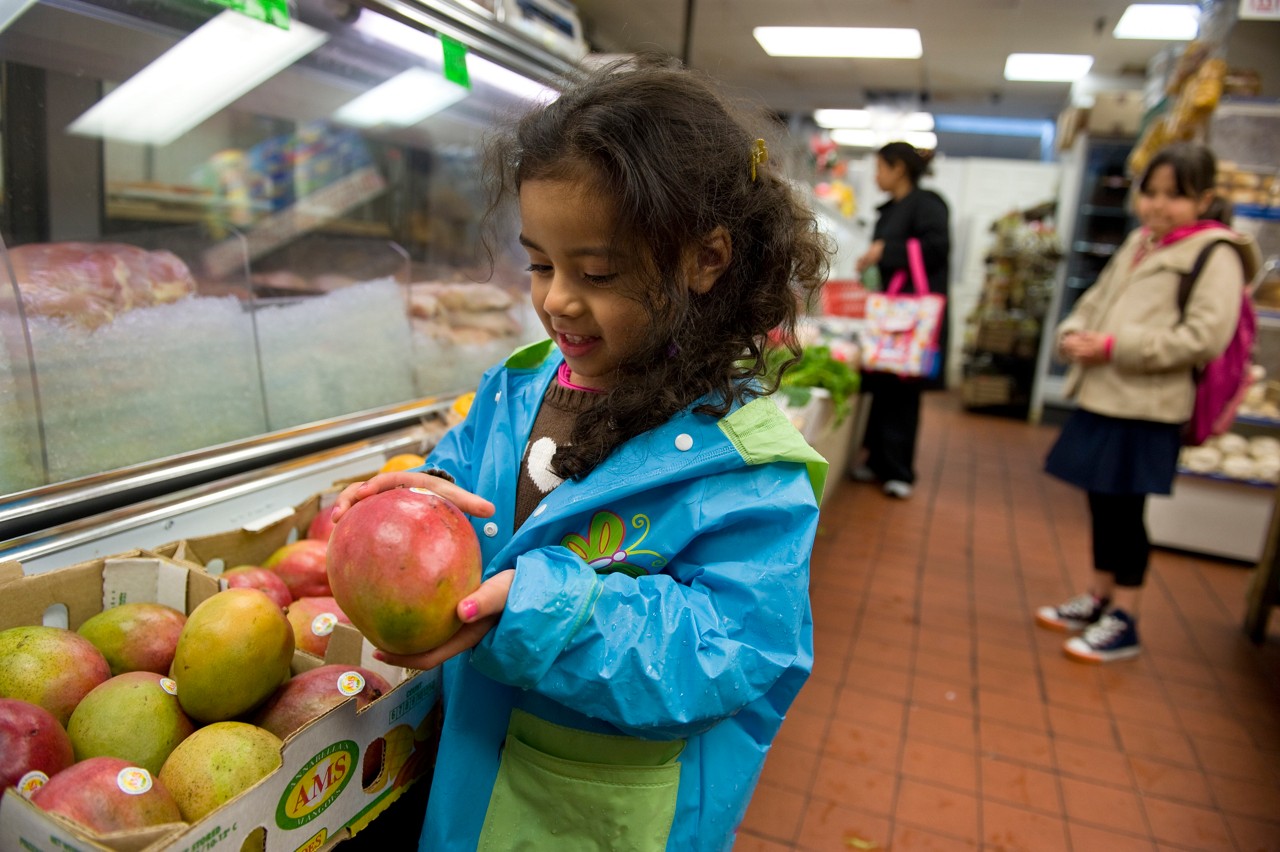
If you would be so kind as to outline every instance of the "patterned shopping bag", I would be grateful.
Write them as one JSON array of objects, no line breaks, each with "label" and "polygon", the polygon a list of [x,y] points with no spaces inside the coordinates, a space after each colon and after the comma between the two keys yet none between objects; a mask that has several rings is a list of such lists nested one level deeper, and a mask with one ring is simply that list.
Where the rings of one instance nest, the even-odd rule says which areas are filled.
[{"label": "patterned shopping bag", "polygon": [[946,301],[946,296],[929,292],[919,240],[911,239],[907,243],[908,264],[914,292],[902,293],[908,274],[905,270],[896,273],[884,293],[873,293],[868,296],[866,306],[866,327],[862,343],[861,364],[865,371],[889,373],[907,377],[936,378],[941,361],[938,344]]}]

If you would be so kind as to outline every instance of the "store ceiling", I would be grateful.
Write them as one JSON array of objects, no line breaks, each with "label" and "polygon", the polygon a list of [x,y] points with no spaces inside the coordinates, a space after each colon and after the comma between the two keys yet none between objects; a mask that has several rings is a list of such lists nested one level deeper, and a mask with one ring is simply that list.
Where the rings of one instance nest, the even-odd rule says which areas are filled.
[{"label": "store ceiling", "polygon": [[[1096,57],[1092,73],[1109,77],[1132,74],[1133,88],[1141,88],[1148,60],[1171,42],[1114,39],[1110,32],[1131,0],[695,0],[689,64],[759,99],[780,113],[807,113],[817,108],[852,108],[883,104],[919,105],[934,112],[1053,119],[1069,101],[1069,83],[1014,83],[1003,80],[1004,60],[1013,52],[1078,53]],[[753,27],[767,25],[886,27],[913,27],[920,31],[925,55],[917,60],[887,60],[769,57],[751,35]],[[682,56],[687,0],[575,0],[588,39],[597,50],[628,53],[651,48]],[[1019,139],[1021,149],[1033,144]]]}]

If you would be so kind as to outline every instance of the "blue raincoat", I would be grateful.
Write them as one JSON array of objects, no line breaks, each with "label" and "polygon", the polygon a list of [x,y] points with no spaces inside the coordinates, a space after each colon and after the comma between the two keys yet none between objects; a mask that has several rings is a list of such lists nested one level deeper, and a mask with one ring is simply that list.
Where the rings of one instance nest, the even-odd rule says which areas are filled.
[{"label": "blue raincoat", "polygon": [[719,420],[687,411],[625,444],[581,481],[568,480],[545,497],[518,531],[512,528],[521,458],[546,389],[563,358],[550,341],[526,347],[484,376],[467,419],[444,437],[427,462],[454,475],[458,485],[492,501],[498,510],[491,519],[471,518],[483,548],[484,576],[517,569],[502,619],[474,649],[443,666],[444,726],[420,848],[424,850],[726,849],[731,846],[772,739],[812,666],[812,623],[808,596],[809,562],[826,465],[769,399],[756,399]]}]

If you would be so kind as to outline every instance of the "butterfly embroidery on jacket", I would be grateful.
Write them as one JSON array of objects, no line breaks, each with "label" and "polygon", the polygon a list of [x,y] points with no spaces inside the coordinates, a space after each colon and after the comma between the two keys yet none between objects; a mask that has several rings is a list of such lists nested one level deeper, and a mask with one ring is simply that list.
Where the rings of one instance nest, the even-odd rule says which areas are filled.
[{"label": "butterfly embroidery on jacket", "polygon": [[[594,514],[586,537],[576,534],[566,535],[560,544],[580,557],[601,574],[622,572],[634,577],[644,576],[652,569],[657,569],[666,565],[668,560],[655,551],[639,548],[647,536],[651,527],[649,518],[643,514],[636,514],[631,520],[631,527],[643,531],[638,540],[627,547],[625,541],[627,532],[625,523],[621,517],[611,511],[602,511]],[[632,561],[635,556],[646,556],[653,557],[646,566],[637,565]]]}]

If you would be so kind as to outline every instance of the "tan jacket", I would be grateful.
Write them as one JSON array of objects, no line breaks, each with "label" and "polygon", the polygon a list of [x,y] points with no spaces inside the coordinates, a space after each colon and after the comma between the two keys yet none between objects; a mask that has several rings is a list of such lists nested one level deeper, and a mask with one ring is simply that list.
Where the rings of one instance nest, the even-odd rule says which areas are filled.
[{"label": "tan jacket", "polygon": [[[1135,267],[1132,262],[1142,241],[1141,230],[1131,234],[1057,330],[1057,345],[1071,331],[1095,331],[1115,337],[1110,362],[1092,366],[1073,364],[1067,376],[1066,391],[1082,409],[1107,416],[1180,424],[1191,416],[1195,393],[1191,370],[1221,353],[1232,338],[1241,308],[1242,290],[1260,267],[1260,253],[1252,238],[1219,228],[1197,233],[1147,254]],[[1190,269],[1203,246],[1220,238],[1233,241],[1236,252],[1224,245],[1212,251],[1192,291],[1181,322],[1176,297],[1181,276]]]}]

